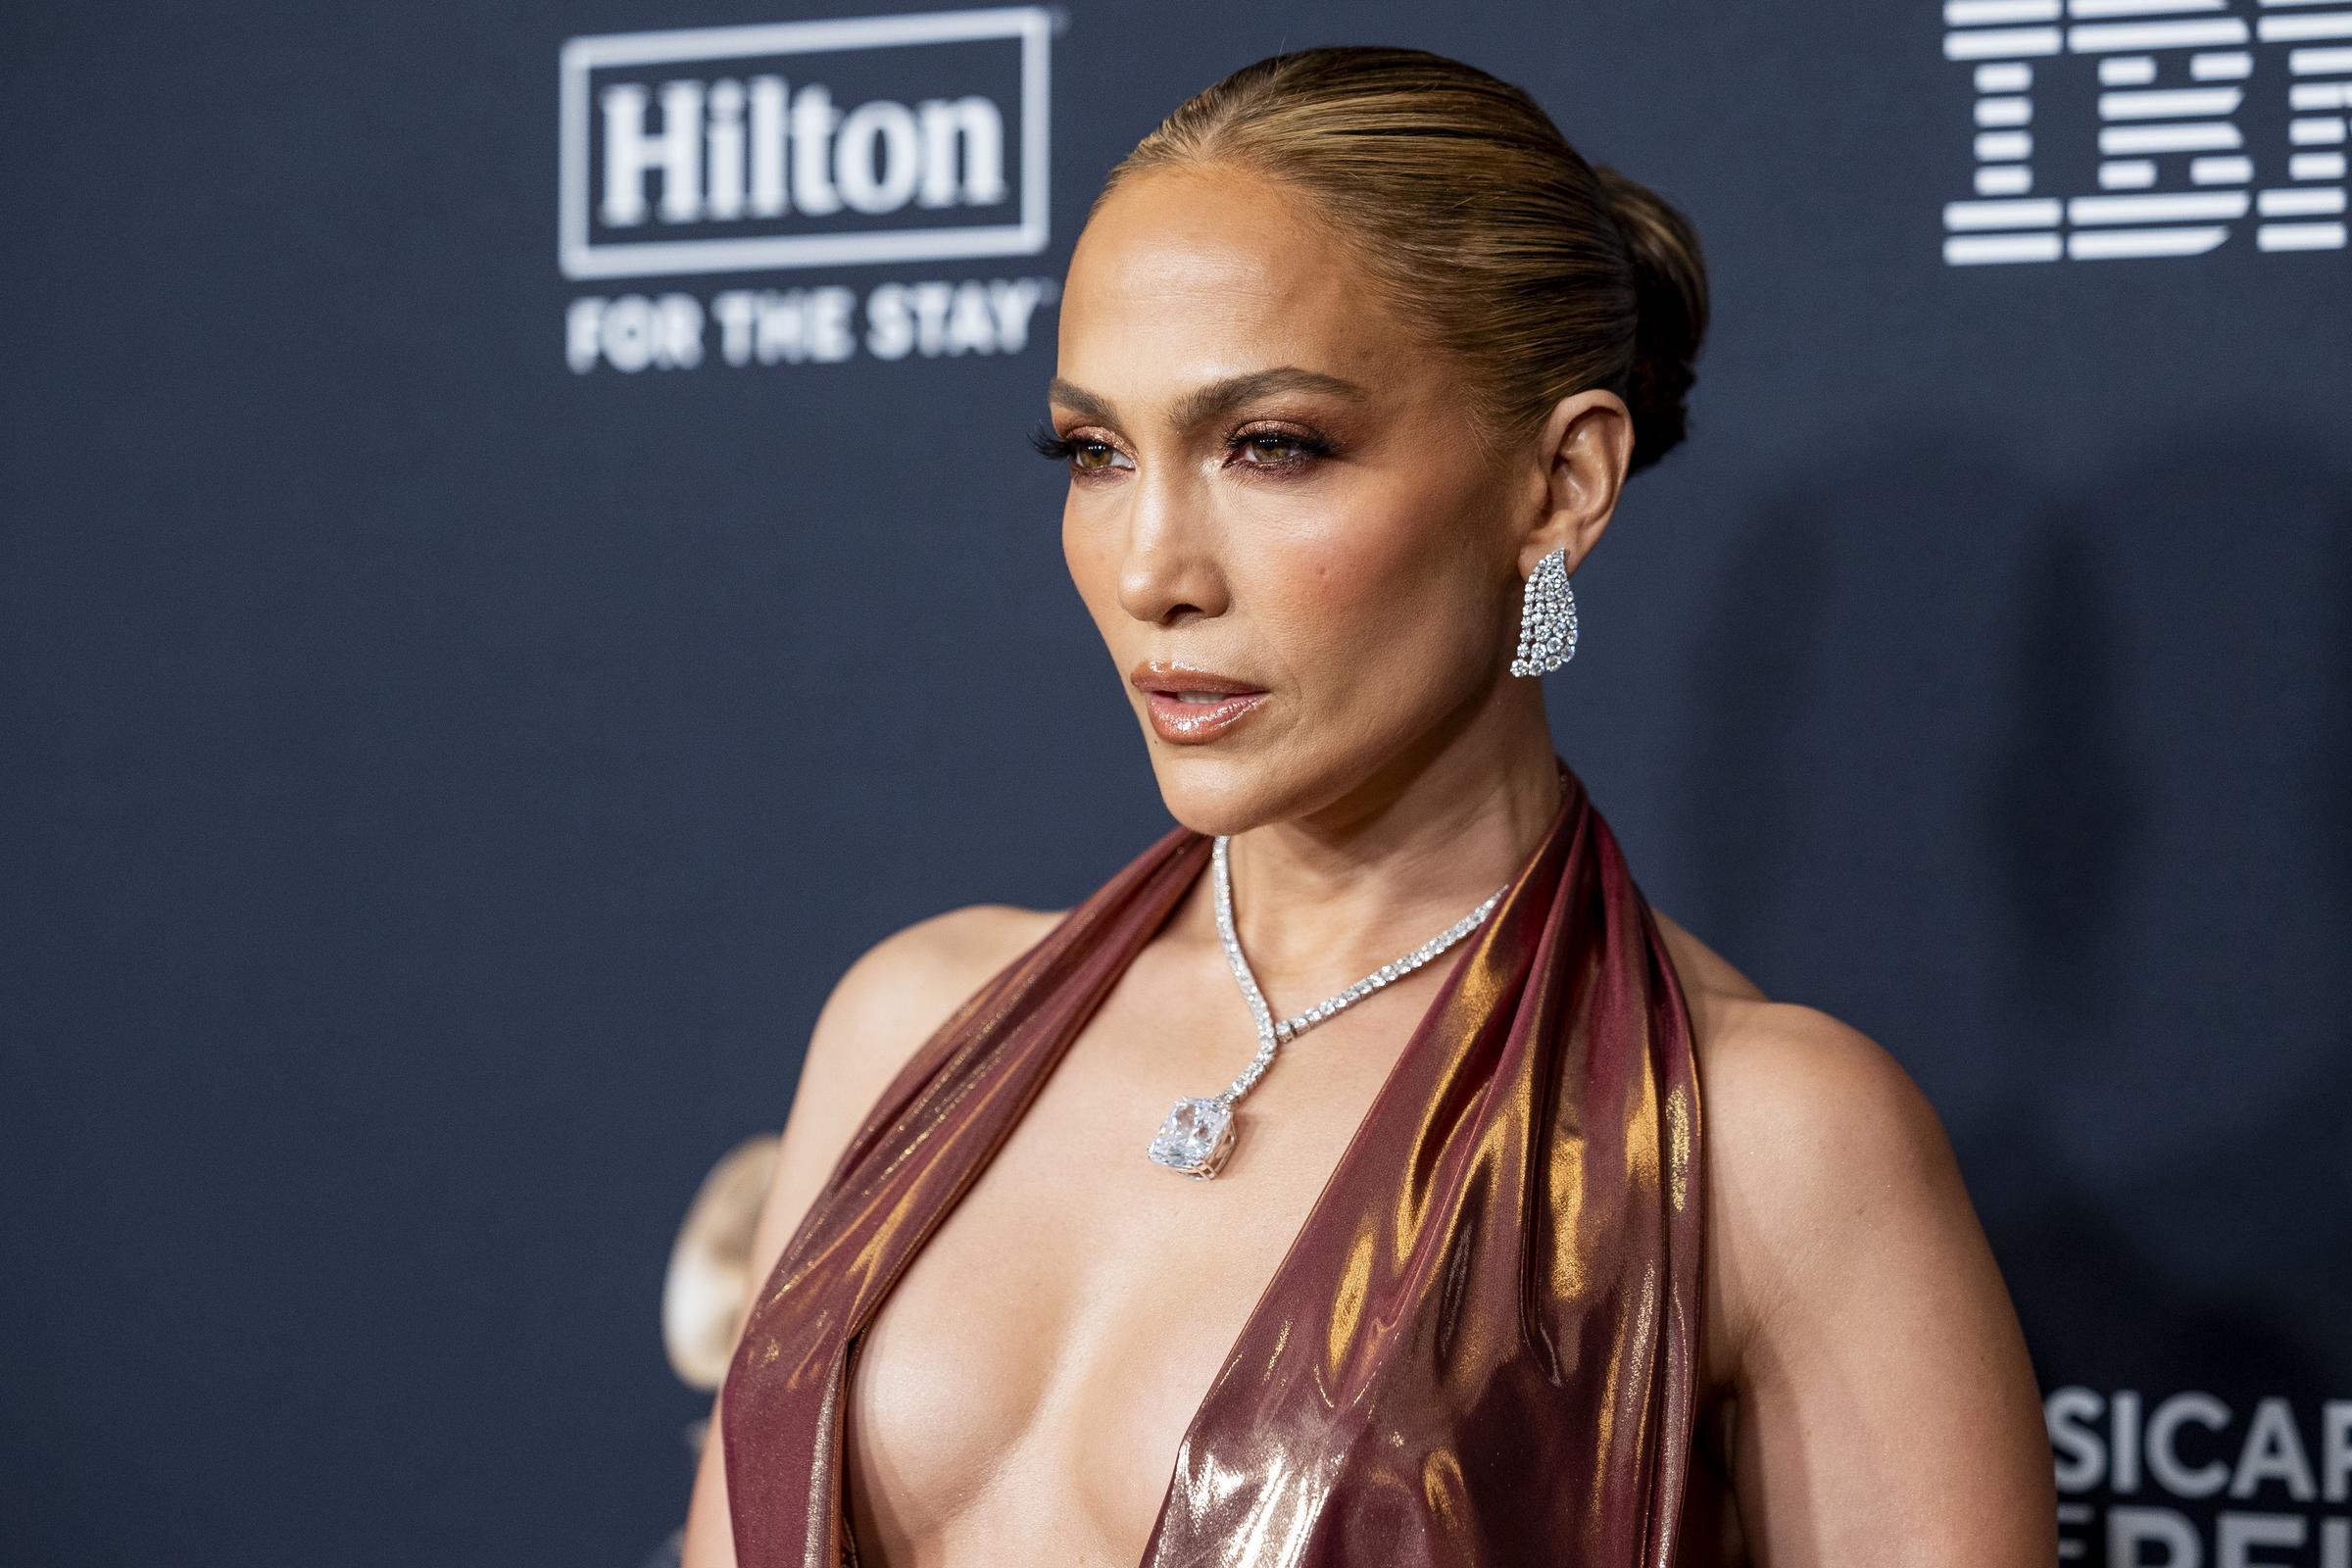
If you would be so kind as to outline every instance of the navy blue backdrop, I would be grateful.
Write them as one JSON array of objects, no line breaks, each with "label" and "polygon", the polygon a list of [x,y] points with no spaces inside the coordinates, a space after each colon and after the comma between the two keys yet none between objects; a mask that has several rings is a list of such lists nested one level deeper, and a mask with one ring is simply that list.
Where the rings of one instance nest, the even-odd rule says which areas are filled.
[{"label": "navy blue backdrop", "polygon": [[[1637,481],[1580,582],[1581,656],[1549,684],[1556,731],[1655,901],[1780,996],[1829,1008],[1887,1045],[1940,1107],[2021,1310],[2046,1391],[2070,1561],[2352,1568],[2352,1168],[2342,954],[2352,950],[2352,263],[2343,232],[2352,11],[2222,0],[2197,8],[2001,0],[1897,5],[1232,5],[886,15],[731,1],[17,9],[0,27],[0,188],[10,364],[0,377],[0,820],[3,1560],[12,1563],[642,1564],[679,1520],[704,1396],[670,1373],[657,1320],[668,1246],[703,1173],[737,1140],[781,1123],[817,1004],[854,956],[907,921],[975,900],[1061,907],[1167,826],[1121,689],[1061,567],[1058,474],[1024,445],[1054,365],[1054,291],[1103,172],[1184,95],[1279,46],[1394,41],[1446,50],[1528,86],[1581,147],[1681,204],[1706,240],[1717,308],[1686,448]],[[871,155],[808,172],[776,157],[788,129]]]}]

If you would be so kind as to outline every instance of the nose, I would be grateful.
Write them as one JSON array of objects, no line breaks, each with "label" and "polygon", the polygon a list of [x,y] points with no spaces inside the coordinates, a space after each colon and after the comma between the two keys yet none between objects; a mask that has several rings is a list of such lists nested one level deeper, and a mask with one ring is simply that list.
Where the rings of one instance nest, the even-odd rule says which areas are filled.
[{"label": "nose", "polygon": [[1174,624],[1192,615],[1214,616],[1227,609],[1228,594],[1217,559],[1218,529],[1201,497],[1188,493],[1175,477],[1142,474],[1129,486],[1132,498],[1119,578],[1119,603],[1136,619],[1157,625]]}]

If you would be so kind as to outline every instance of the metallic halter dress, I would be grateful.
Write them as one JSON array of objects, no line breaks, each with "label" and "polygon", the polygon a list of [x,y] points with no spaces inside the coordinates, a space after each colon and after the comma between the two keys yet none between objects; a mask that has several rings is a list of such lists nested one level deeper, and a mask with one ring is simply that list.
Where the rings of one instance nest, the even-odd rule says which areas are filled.
[{"label": "metallic halter dress", "polygon": [[[1563,761],[1559,810],[1487,920],[1459,943],[1443,982],[1254,1307],[1182,1438],[1140,1568],[1549,1565],[1570,1568],[1672,1568],[1691,1449],[1701,1305],[1702,1121],[1690,1017],[1657,923],[1581,782]],[[858,1561],[848,1520],[843,1426],[849,1372],[861,1332],[915,1251],[986,1165],[1084,1023],[1210,861],[1211,839],[1179,826],[1161,837],[967,1000],[914,1054],[864,1119],[755,1299],[722,1389],[718,1425],[739,1568],[834,1568]]]}]

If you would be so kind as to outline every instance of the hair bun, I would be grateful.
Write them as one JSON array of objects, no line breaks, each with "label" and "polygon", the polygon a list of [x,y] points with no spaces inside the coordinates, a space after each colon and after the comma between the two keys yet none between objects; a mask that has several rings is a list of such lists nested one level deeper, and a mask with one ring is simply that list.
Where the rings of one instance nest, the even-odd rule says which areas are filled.
[{"label": "hair bun", "polygon": [[1695,363],[1708,321],[1708,289],[1704,261],[1696,231],[1688,219],[1647,187],[1606,167],[1593,165],[1593,172],[1615,223],[1624,238],[1634,273],[1637,302],[1636,343],[1625,398],[1634,419],[1635,445],[1628,472],[1652,465],[1683,440],[1689,422],[1685,399],[1695,378]]}]

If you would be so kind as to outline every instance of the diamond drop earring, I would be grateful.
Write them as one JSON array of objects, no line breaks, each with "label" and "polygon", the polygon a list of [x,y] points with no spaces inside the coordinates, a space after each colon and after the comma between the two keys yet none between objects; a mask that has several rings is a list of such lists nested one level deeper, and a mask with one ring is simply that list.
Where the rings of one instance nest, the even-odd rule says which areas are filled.
[{"label": "diamond drop earring", "polygon": [[1567,662],[1574,655],[1579,634],[1574,595],[1564,564],[1564,545],[1545,556],[1526,580],[1517,651],[1510,667],[1511,674],[1538,677]]}]

